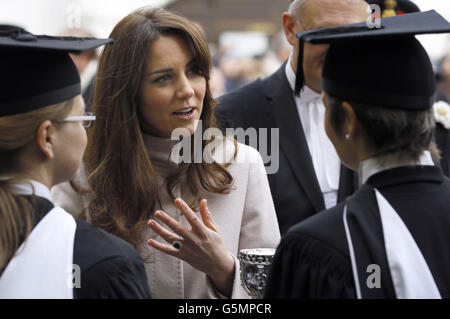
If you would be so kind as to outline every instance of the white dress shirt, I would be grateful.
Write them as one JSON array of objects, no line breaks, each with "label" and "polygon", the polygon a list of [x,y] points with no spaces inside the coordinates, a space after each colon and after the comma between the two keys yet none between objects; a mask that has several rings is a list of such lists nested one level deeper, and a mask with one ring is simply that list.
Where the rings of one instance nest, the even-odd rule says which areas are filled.
[{"label": "white dress shirt", "polygon": [[336,205],[338,193],[340,172],[340,160],[331,142],[326,135],[324,124],[325,108],[322,102],[321,95],[317,93],[305,85],[302,89],[300,97],[294,95],[296,76],[291,65],[292,53],[286,65],[286,75],[293,93],[293,97],[295,101],[310,153],[319,185],[324,197],[325,206],[327,209]]}]

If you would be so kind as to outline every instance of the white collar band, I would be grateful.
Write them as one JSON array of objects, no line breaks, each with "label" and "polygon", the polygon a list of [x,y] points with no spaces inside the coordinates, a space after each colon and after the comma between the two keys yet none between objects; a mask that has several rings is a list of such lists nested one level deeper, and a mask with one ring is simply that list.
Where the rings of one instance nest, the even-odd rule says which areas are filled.
[{"label": "white collar band", "polygon": [[[50,201],[51,201],[50,191],[48,187],[42,183],[34,180],[27,180],[26,182],[20,183],[16,183],[12,184],[12,191],[17,194],[24,195],[33,195],[37,196],[42,197]],[[8,179],[8,177],[0,177],[2,179]]]},{"label": "white collar band", "polygon": [[361,185],[367,182],[368,179],[373,175],[382,171],[398,167],[404,166],[421,165],[430,166],[434,166],[433,160],[429,151],[424,151],[420,157],[418,162],[416,163],[409,161],[393,161],[389,162],[384,165],[380,165],[379,159],[375,158],[370,158],[361,162],[359,168],[359,184]]}]

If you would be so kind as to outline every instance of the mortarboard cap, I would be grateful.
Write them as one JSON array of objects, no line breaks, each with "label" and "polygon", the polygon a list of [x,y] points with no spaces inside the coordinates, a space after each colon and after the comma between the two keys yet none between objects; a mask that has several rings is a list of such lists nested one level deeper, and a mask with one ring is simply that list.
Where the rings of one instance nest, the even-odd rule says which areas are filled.
[{"label": "mortarboard cap", "polygon": [[[332,95],[344,100],[366,104],[396,108],[421,110],[431,107],[435,90],[434,75],[430,60],[425,50],[414,36],[418,34],[443,33],[450,32],[450,24],[434,10],[431,11],[407,14],[381,19],[381,28],[369,28],[366,22],[349,25],[303,32],[296,34],[300,38],[300,42],[305,41],[314,44],[330,44],[324,63],[322,74],[322,89]],[[296,86],[296,92],[301,89]]]},{"label": "mortarboard cap", "polygon": [[0,81],[0,116],[14,115],[27,112],[67,100],[81,93],[79,74],[68,53],[79,53],[86,50],[90,50],[102,45],[113,42],[112,39],[78,38],[74,37],[55,37],[43,35],[34,35],[20,28],[6,25],[0,25],[0,69],[2,75]]}]

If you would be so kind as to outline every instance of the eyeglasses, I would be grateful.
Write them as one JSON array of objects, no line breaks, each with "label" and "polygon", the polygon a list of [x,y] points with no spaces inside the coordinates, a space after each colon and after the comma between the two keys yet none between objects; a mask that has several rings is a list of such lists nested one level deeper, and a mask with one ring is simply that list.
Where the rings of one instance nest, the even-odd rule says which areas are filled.
[{"label": "eyeglasses", "polygon": [[84,128],[88,128],[91,127],[96,118],[97,117],[93,114],[95,113],[87,112],[89,113],[86,113],[82,116],[74,116],[68,117],[61,121],[56,121],[59,122],[70,122],[81,121],[82,124]]}]

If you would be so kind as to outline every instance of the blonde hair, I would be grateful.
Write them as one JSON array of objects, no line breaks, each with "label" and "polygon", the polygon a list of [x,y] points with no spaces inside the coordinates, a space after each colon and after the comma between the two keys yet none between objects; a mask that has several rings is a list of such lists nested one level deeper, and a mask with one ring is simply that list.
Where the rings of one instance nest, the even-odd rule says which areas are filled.
[{"label": "blonde hair", "polygon": [[18,177],[9,178],[12,173],[19,176],[23,169],[19,164],[23,151],[35,137],[37,131],[42,122],[47,120],[56,121],[62,120],[71,112],[75,98],[26,113],[0,117],[0,174],[6,177],[0,179],[0,276],[9,261],[15,254],[21,243],[29,234],[34,225],[34,220],[33,201],[28,197],[21,195],[14,194],[12,191],[12,185],[18,182],[23,182],[24,178]]}]

